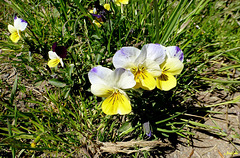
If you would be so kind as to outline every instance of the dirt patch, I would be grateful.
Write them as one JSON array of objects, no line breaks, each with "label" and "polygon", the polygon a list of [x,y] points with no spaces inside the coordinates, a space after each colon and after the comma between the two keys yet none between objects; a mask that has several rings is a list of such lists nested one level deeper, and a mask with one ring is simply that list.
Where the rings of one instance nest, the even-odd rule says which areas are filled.
[{"label": "dirt patch", "polygon": [[[196,134],[191,140],[180,138],[182,144],[178,144],[176,150],[172,153],[167,156],[167,158],[185,158],[189,157],[194,158],[228,158],[233,157],[240,156],[240,140],[239,138],[240,134],[239,117],[236,112],[238,110],[238,106],[234,106],[229,109],[227,107],[222,109],[220,112],[224,114],[216,114],[206,121],[204,124],[210,126],[219,127],[220,129],[205,130],[201,129],[196,129],[192,132]],[[223,136],[218,136],[222,133]],[[218,133],[218,135],[214,133]]]}]

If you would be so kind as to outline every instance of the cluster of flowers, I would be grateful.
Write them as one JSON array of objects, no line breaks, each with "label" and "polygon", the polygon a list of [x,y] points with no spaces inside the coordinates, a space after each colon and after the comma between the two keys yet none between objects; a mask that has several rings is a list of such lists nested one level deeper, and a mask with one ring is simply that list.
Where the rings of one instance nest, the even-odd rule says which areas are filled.
[{"label": "cluster of flowers", "polygon": [[[113,64],[116,69],[113,71],[108,68],[100,66],[95,67],[91,69],[88,75],[91,84],[91,92],[95,95],[99,97],[106,97],[102,104],[102,109],[104,113],[108,115],[121,114],[121,115],[131,113],[131,105],[130,100],[124,90],[141,88],[145,90],[152,90],[156,88],[156,87],[161,90],[167,91],[175,87],[177,83],[175,76],[181,73],[183,69],[183,58],[184,58],[182,50],[176,46],[172,46],[166,47],[159,44],[145,44],[141,50],[134,47],[124,47],[117,51],[113,57]],[[48,63],[48,67],[56,67],[60,62],[63,68],[64,64],[62,58],[66,58],[67,51],[65,47],[61,46],[57,46],[57,43],[54,43],[52,47],[52,51],[49,51],[49,56],[50,60]],[[14,26],[8,24],[8,28],[11,33],[10,38],[13,42],[17,43],[21,36],[21,32],[25,30],[27,26],[27,22],[20,18],[16,17],[14,19]],[[119,4],[120,3],[128,4],[128,0],[118,0]]]},{"label": "cluster of flowers", "polygon": [[183,62],[183,53],[180,48],[176,46],[172,46],[166,47],[159,44],[145,44],[141,50],[134,47],[124,47],[117,51],[113,57],[113,64],[116,69],[113,71],[108,68],[100,66],[97,66],[91,69],[88,75],[91,84],[91,92],[95,95],[99,97],[106,97],[102,104],[102,109],[105,114],[110,115],[119,114],[123,115],[131,112],[131,105],[130,100],[124,90],[141,88],[145,90],[152,90],[156,88],[156,87],[161,90],[167,91],[175,87],[177,83],[177,79],[173,76],[181,73],[184,67]]}]

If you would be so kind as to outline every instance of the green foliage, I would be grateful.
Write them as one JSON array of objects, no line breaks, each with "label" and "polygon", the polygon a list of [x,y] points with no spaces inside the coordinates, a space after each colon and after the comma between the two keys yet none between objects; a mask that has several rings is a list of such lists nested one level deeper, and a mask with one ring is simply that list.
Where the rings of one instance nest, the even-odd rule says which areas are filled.
[{"label": "green foliage", "polygon": [[[85,1],[73,0],[30,1],[10,0],[12,1],[0,2],[3,6],[0,12],[4,15],[0,23],[1,29],[0,49],[4,52],[0,55],[4,61],[10,62],[19,71],[12,84],[3,85],[3,79],[0,80],[1,87],[0,110],[0,131],[1,135],[0,146],[2,150],[10,150],[9,156],[36,156],[43,152],[49,156],[57,155],[70,157],[92,156],[97,153],[96,148],[98,148],[97,141],[106,142],[113,142],[127,140],[147,140],[168,139],[172,136],[178,135],[187,138],[194,134],[189,130],[197,127],[207,130],[214,129],[214,133],[223,137],[227,135],[218,127],[206,126],[186,114],[200,115],[210,113],[208,108],[230,103],[239,102],[239,96],[230,101],[208,106],[204,108],[197,108],[187,102],[198,91],[200,86],[205,86],[204,80],[227,85],[230,90],[239,91],[239,78],[230,78],[229,70],[240,71],[239,16],[239,3],[234,1],[226,6],[225,1],[211,2],[213,1],[194,0],[190,2],[185,0],[176,1],[166,1],[148,0],[144,1],[132,0],[126,5],[119,7],[111,2],[111,10],[106,15],[106,21],[99,28],[92,22],[95,18],[88,13],[94,6],[94,2],[89,0]],[[102,65],[113,69],[111,60],[115,52],[124,46],[133,46],[141,48],[145,43],[159,43],[167,46],[178,45],[184,52],[185,68],[182,74],[178,76],[178,85],[173,91],[163,92],[156,90],[149,92],[138,90],[129,92],[130,99],[136,99],[132,102],[133,110],[131,114],[123,116],[107,116],[101,112],[101,100],[90,93],[90,85],[87,74],[94,65]],[[51,69],[47,66],[48,54],[55,42],[60,46],[66,46],[68,51],[67,58],[64,59],[65,68],[59,66]],[[7,24],[13,24],[14,14],[28,22],[28,28],[22,35],[23,39],[16,44],[10,42]],[[215,62],[220,63],[219,60],[229,60],[231,64],[226,66],[222,63],[222,67],[216,70],[213,75],[218,77],[223,74],[228,76],[228,80],[221,80],[221,78],[212,78],[205,73],[208,68],[212,67]],[[144,133],[143,124],[149,120],[152,131],[151,139]],[[141,152],[143,157],[148,157],[152,152]],[[9,95],[3,89],[11,89]],[[27,86],[26,82],[31,84],[32,89]],[[231,137],[239,138],[237,133]],[[38,86],[42,86],[42,90],[38,90]],[[23,93],[26,97],[18,97]],[[7,61],[8,57],[12,61]]]}]

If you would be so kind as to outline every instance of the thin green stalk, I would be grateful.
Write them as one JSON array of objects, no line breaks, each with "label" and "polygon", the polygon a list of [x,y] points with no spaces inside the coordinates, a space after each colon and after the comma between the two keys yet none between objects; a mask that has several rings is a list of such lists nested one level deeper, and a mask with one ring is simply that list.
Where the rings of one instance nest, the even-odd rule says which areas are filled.
[{"label": "thin green stalk", "polygon": [[155,19],[154,18],[155,22],[155,37],[156,35],[155,40],[155,41],[159,41],[159,28],[160,30],[159,23],[158,8],[158,2],[159,1],[155,0],[152,2],[154,3]]}]

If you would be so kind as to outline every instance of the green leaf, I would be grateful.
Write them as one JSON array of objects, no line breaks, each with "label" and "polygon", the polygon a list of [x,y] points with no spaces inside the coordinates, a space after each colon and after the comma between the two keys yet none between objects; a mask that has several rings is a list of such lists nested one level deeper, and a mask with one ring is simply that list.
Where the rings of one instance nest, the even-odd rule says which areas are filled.
[{"label": "green leaf", "polygon": [[65,87],[66,85],[67,84],[56,79],[51,79],[50,78],[49,83],[57,87]]},{"label": "green leaf", "polygon": [[12,104],[14,99],[14,97],[16,93],[17,85],[17,81],[18,79],[17,74],[16,76],[13,87],[11,93],[10,100],[10,104]]}]

